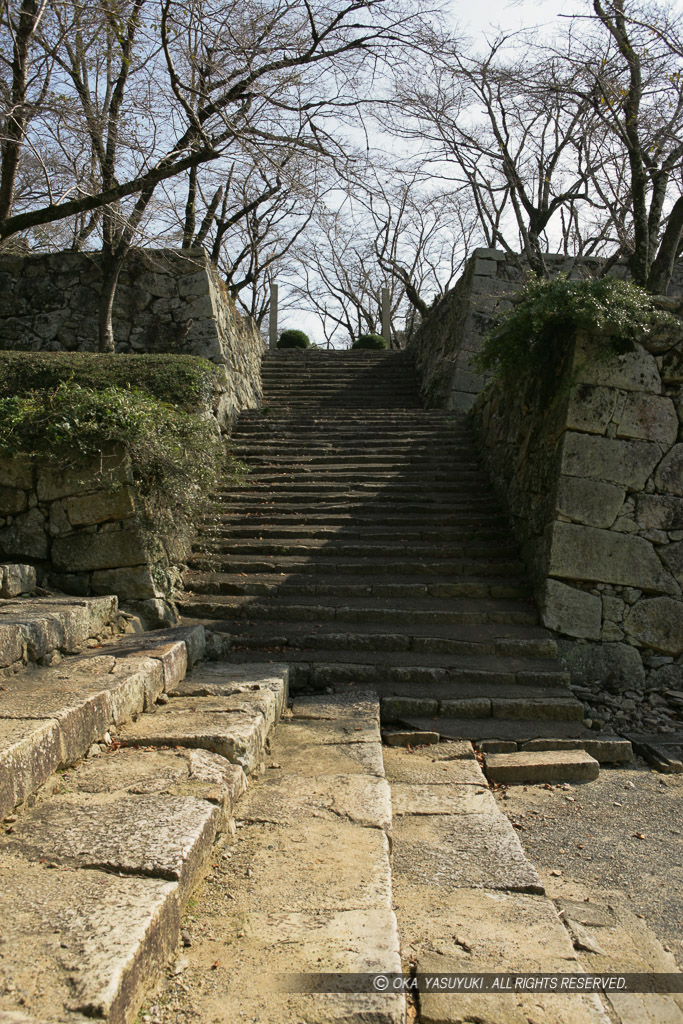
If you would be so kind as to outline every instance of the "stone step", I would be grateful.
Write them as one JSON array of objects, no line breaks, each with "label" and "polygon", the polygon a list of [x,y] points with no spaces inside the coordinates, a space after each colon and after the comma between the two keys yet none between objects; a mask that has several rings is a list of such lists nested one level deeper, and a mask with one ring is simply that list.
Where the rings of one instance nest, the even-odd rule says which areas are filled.
[{"label": "stone step", "polygon": [[[290,494],[276,503],[248,493],[238,495],[226,488],[217,488],[216,498],[221,514],[243,515],[256,513],[263,516],[278,515],[314,516],[327,515],[357,515],[362,519],[373,519],[383,522],[404,516],[413,520],[418,514],[420,519],[457,522],[462,515],[468,523],[479,510],[485,515],[500,515],[500,507],[492,496],[479,497],[475,494],[471,495],[471,500],[455,499],[451,502],[426,503],[415,500],[407,502],[394,499],[391,503],[373,501],[369,503],[365,495],[353,498],[346,495],[316,500],[315,505],[311,504],[310,495],[294,496]],[[306,508],[301,507],[302,502],[306,504]]]},{"label": "stone step", "polygon": [[407,540],[393,543],[377,540],[348,541],[341,539],[309,538],[294,540],[289,537],[273,538],[254,537],[236,538],[231,531],[214,530],[209,535],[206,543],[226,556],[233,555],[247,555],[262,556],[271,554],[285,556],[308,555],[312,557],[323,553],[327,558],[338,557],[360,558],[367,556],[372,558],[423,557],[432,559],[483,558],[490,560],[514,557],[518,551],[518,544],[513,541],[495,541],[473,540],[466,543],[432,543]]},{"label": "stone step", "polygon": [[505,785],[531,783],[556,782],[590,782],[599,776],[599,762],[584,750],[550,750],[548,751],[524,751],[512,753],[485,754],[485,774],[490,781]]},{"label": "stone step", "polygon": [[194,555],[190,563],[193,567],[207,571],[225,571],[231,573],[287,573],[296,572],[302,575],[352,575],[356,576],[375,575],[393,576],[434,575],[451,579],[462,575],[492,578],[511,577],[517,578],[525,572],[525,565],[518,560],[459,559],[415,560],[402,559],[389,562],[384,558],[342,559],[318,554],[314,560],[306,556],[292,557],[273,555],[266,558],[254,555],[229,556],[221,554],[220,550],[210,553],[210,544],[204,543],[202,552]]},{"label": "stone step", "polygon": [[20,673],[5,681],[0,694],[0,817],[29,800],[54,772],[74,763],[88,752],[93,743],[101,741],[112,727],[118,727],[152,705],[165,688],[184,676],[187,667],[203,653],[204,627],[194,625],[184,629],[157,631],[153,634],[117,639],[88,654],[67,658],[54,668],[37,668]]},{"label": "stone step", "polygon": [[[255,781],[238,807],[236,841],[226,850],[203,890],[195,898],[191,917],[198,922],[211,919],[211,929],[193,928],[192,945],[186,952],[188,976],[219,959],[217,980],[229,995],[229,1006],[217,1008],[211,988],[199,984],[186,993],[178,988],[172,998],[180,1020],[190,1013],[198,1020],[259,1020],[259,1024],[298,1024],[302,1021],[401,1024],[406,1020],[403,994],[296,994],[277,976],[326,971],[345,973],[400,972],[401,965],[391,889],[391,805],[382,763],[377,695],[359,694],[350,699],[336,695],[295,703],[292,716],[284,719],[275,734],[265,776]],[[220,935],[220,947],[210,939]]]},{"label": "stone step", "polygon": [[[29,581],[30,574],[15,572],[16,568],[6,565],[1,568],[2,581],[8,592],[8,597],[0,601],[0,677],[11,674],[32,663],[46,663],[57,660],[62,654],[75,653],[88,639],[97,640],[119,629],[118,601],[114,596],[82,598],[60,596],[24,597],[15,594],[10,596],[8,591]],[[35,569],[32,577],[35,583]]]},{"label": "stone step", "polygon": [[447,664],[452,655],[475,655],[504,657],[509,659],[528,658],[556,659],[557,653],[556,642],[543,627],[526,625],[456,624],[443,624],[436,630],[429,624],[410,623],[408,629],[382,630],[366,622],[333,623],[329,625],[270,621],[252,622],[233,623],[229,633],[235,646],[254,648],[261,645],[286,647],[293,656],[295,651],[330,650],[357,652],[366,651],[409,654],[418,657],[428,654],[434,656],[434,664]]},{"label": "stone step", "polygon": [[463,599],[455,603],[427,598],[416,607],[408,600],[395,600],[389,605],[379,601],[349,600],[342,605],[324,603],[306,604],[283,600],[273,601],[240,598],[229,595],[183,595],[178,600],[178,605],[184,615],[219,618],[274,619],[282,621],[314,621],[319,622],[342,621],[346,623],[361,622],[406,622],[430,624],[465,623],[536,624],[538,617],[536,610],[519,602],[485,599]]},{"label": "stone step", "polygon": [[[0,990],[0,1020],[41,1021],[103,1019],[113,1024],[133,1024],[144,996],[157,985],[179,940],[181,912],[212,858],[214,840],[222,831],[234,830],[233,817],[237,800],[247,788],[245,772],[262,762],[265,742],[285,704],[287,669],[268,666],[234,674],[226,665],[202,666],[189,677],[176,673],[169,691],[180,694],[118,733],[115,742],[54,779],[35,805],[18,813],[0,840],[0,863],[3,879],[0,907],[4,923],[0,975],[9,983]],[[220,746],[226,751],[232,733],[231,759],[210,750],[210,733],[220,735]],[[160,730],[171,734],[172,746],[158,743]],[[168,718],[176,718],[183,727],[169,728]],[[151,727],[166,715],[163,729]],[[146,636],[148,652],[154,642]],[[13,1016],[19,1010],[32,1016]],[[148,664],[138,653],[137,662]]]},{"label": "stone step", "polygon": [[568,722],[583,722],[583,708],[567,687],[543,687],[518,684],[504,684],[487,681],[483,682],[461,681],[448,697],[433,697],[427,692],[412,696],[382,696],[381,707],[382,722],[411,722],[416,718],[434,720],[433,731],[439,731],[438,719],[442,717],[458,719],[482,719],[486,718],[530,721],[538,719]]},{"label": "stone step", "polygon": [[[395,527],[372,525],[311,525],[295,524],[279,525],[268,522],[254,524],[250,522],[238,524],[219,516],[217,523],[201,524],[200,529],[215,536],[260,540],[269,539],[279,539],[288,540],[294,538],[305,540],[336,541],[338,537],[344,540],[379,541],[395,540],[397,532]],[[502,534],[509,543],[509,531],[502,523],[495,526],[443,527],[436,529],[402,528],[400,535],[402,540],[431,542],[461,540],[497,540]]]},{"label": "stone step", "polygon": [[[545,895],[541,879],[527,858],[508,818],[500,811],[477,764],[463,752],[453,753],[454,743],[409,750],[384,748],[384,761],[394,809],[392,887],[401,940],[404,971],[409,974],[461,977],[463,972],[507,972],[511,974],[580,973],[584,969],[553,903]],[[547,1024],[603,1024],[608,1019],[597,995],[576,992],[569,995],[521,990],[501,993],[446,989],[437,992],[422,984],[419,996],[419,1020],[442,1024],[475,1021],[485,1024],[508,1024],[537,1021]]]},{"label": "stone step", "polygon": [[[310,691],[320,692],[330,687],[343,690],[350,686],[370,686],[387,696],[422,696],[439,700],[457,697],[460,686],[473,684],[514,686],[521,685],[556,687],[566,691],[570,677],[561,668],[541,659],[458,655],[445,659],[425,654],[418,658],[405,654],[392,656],[390,652],[327,650],[312,652],[284,651],[280,648],[263,646],[252,650],[240,649],[230,650],[230,657],[235,664],[260,662],[269,653],[277,657],[286,657],[291,669],[290,684],[293,692]],[[442,722],[443,728],[452,728],[452,722]]]},{"label": "stone step", "polygon": [[633,760],[633,751],[630,742],[607,731],[597,732],[587,728],[577,721],[554,721],[550,723],[539,719],[512,720],[484,718],[478,719],[451,719],[441,716],[437,720],[421,716],[410,718],[410,727],[438,732],[442,740],[469,740],[487,754],[555,750],[584,750],[601,763],[614,763],[629,762]]},{"label": "stone step", "polygon": [[247,478],[249,484],[280,483],[285,479],[288,483],[325,484],[384,482],[406,481],[411,484],[420,483],[426,485],[432,484],[451,483],[455,475],[459,479],[476,477],[480,479],[482,472],[480,467],[474,460],[467,462],[460,459],[456,473],[451,469],[446,470],[426,469],[421,465],[416,465],[410,468],[371,466],[367,468],[355,466],[341,467],[331,463],[313,467],[300,468],[296,466],[274,467],[252,467]]},{"label": "stone step", "polygon": [[395,537],[397,531],[423,529],[432,530],[436,529],[483,530],[502,530],[508,527],[504,517],[495,511],[478,513],[470,509],[444,516],[431,512],[420,517],[410,513],[402,515],[388,513],[385,517],[369,513],[337,512],[327,513],[309,509],[300,509],[293,513],[282,513],[273,508],[262,510],[261,514],[232,510],[228,505],[222,507],[216,516],[216,522],[225,525],[273,528],[285,527],[314,528],[336,527],[351,530],[379,529],[390,530]]},{"label": "stone step", "polygon": [[531,599],[533,593],[531,584],[523,578],[480,578],[465,576],[444,582],[435,582],[428,574],[419,582],[409,576],[400,581],[387,582],[386,576],[347,578],[342,582],[335,576],[302,580],[299,574],[244,574],[188,571],[184,578],[186,591],[197,594],[268,595],[289,594],[298,596],[379,597],[407,597],[420,599],[425,597]]}]

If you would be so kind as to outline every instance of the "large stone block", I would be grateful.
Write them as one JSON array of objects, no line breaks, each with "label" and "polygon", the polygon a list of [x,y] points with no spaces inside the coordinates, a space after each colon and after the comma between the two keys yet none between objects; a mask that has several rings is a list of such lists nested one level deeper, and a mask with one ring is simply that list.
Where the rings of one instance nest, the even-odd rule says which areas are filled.
[{"label": "large stone block", "polygon": [[607,426],[612,418],[615,409],[618,393],[615,389],[582,384],[573,389],[570,396],[566,416],[566,425],[570,429],[599,434],[604,434]]},{"label": "large stone block", "polygon": [[664,458],[659,466],[655,475],[655,485],[658,490],[677,495],[683,495],[683,443],[675,445]]},{"label": "large stone block", "polygon": [[127,600],[153,598],[163,598],[165,594],[163,588],[154,581],[150,567],[146,565],[97,571],[93,573],[91,581],[91,591],[96,594],[116,594],[120,600]]},{"label": "large stone block", "polygon": [[37,584],[36,570],[33,566],[21,564],[0,565],[0,597],[11,598],[34,591]]},{"label": "large stone block", "polygon": [[663,546],[658,549],[660,557],[667,567],[683,586],[683,542],[678,542]]},{"label": "large stone block", "polygon": [[26,510],[28,505],[28,498],[26,492],[18,488],[0,485],[0,515],[4,516],[9,515],[15,515]]},{"label": "large stone block", "polygon": [[678,655],[683,653],[683,601],[664,597],[640,600],[631,609],[625,620],[626,632],[645,645],[668,655]]},{"label": "large stone block", "polygon": [[579,477],[561,476],[558,481],[555,506],[557,512],[579,523],[599,528],[608,528],[612,526],[623,504],[625,496],[625,488],[594,479],[586,479]]},{"label": "large stone block", "polygon": [[596,359],[595,354],[599,345],[604,350],[604,340],[597,341],[585,332],[579,332],[576,338],[572,376],[577,382],[610,387],[628,391],[646,391],[655,394],[661,394],[661,382],[656,358],[637,345],[633,351],[610,357],[608,360]]},{"label": "large stone block", "polygon": [[102,452],[97,459],[88,460],[78,465],[68,468],[46,465],[40,466],[37,475],[37,492],[40,501],[48,501],[89,491],[97,484],[106,487],[117,484],[133,482],[128,458],[119,448]]},{"label": "large stone block", "polygon": [[593,435],[569,432],[564,435],[562,455],[562,472],[570,476],[602,479],[637,491],[642,490],[661,457],[661,449],[655,442],[618,440]]},{"label": "large stone block", "polygon": [[630,394],[627,399],[618,426],[617,437],[641,439],[661,442],[667,446],[673,445],[677,438],[678,428],[678,419],[673,401],[669,398],[648,394]]},{"label": "large stone block", "polygon": [[119,520],[130,516],[134,510],[134,500],[132,488],[125,485],[114,490],[102,490],[80,496],[67,498],[65,504],[66,510],[70,523],[74,526],[79,526],[95,524],[110,520]]},{"label": "large stone block", "polygon": [[589,580],[623,585],[666,593],[679,594],[679,589],[673,577],[664,569],[651,544],[640,537],[561,522],[554,522],[548,531],[547,556],[547,573],[553,576],[576,580]]},{"label": "large stone block", "polygon": [[560,662],[570,671],[572,683],[599,682],[612,681],[620,684],[623,690],[643,685],[645,673],[641,658],[636,648],[625,643],[581,643],[560,637],[557,642]]},{"label": "large stone block", "polygon": [[62,538],[56,538],[52,545],[52,560],[58,569],[74,572],[139,565],[146,562],[147,554],[140,534],[137,530],[125,529],[104,533],[81,533]]},{"label": "large stone block", "polygon": [[33,465],[28,459],[16,458],[4,458],[0,460],[0,480],[2,480],[4,486],[26,490],[31,490],[33,487],[34,475]]},{"label": "large stone block", "polygon": [[0,531],[0,555],[7,555],[17,557],[43,559],[48,557],[49,547],[47,529],[47,521],[38,508],[33,508],[26,513],[16,517],[11,526]]},{"label": "large stone block", "polygon": [[602,604],[600,598],[583,590],[568,586],[556,580],[548,579],[544,583],[539,602],[543,624],[549,628],[571,636],[599,640],[601,633]]},{"label": "large stone block", "polygon": [[642,494],[637,496],[635,517],[640,526],[649,529],[656,529],[666,531],[674,531],[683,529],[683,497],[663,495]]}]

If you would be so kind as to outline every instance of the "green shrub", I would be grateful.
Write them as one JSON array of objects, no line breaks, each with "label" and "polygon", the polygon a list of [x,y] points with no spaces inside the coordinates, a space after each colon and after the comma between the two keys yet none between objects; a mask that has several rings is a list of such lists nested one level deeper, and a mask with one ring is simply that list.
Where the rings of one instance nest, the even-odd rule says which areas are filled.
[{"label": "green shrub", "polygon": [[112,387],[132,390],[177,406],[188,411],[211,407],[221,379],[219,369],[207,360],[189,355],[148,355],[116,354],[103,357],[98,353],[32,352],[0,352],[0,396],[25,395],[42,389],[53,390],[63,383],[71,383],[80,387],[100,391]]},{"label": "green shrub", "polygon": [[564,351],[567,338],[577,329],[584,329],[604,338],[604,344],[597,348],[607,357],[610,352],[623,352],[632,346],[635,339],[658,328],[671,327],[675,322],[674,318],[655,307],[649,294],[636,284],[611,277],[595,279],[570,280],[565,274],[549,280],[532,280],[518,295],[512,309],[500,315],[486,338],[481,351],[471,362],[478,372],[493,371],[506,378],[517,379],[524,375],[542,374],[554,365]]},{"label": "green shrub", "polygon": [[386,339],[380,335],[372,333],[367,334],[362,334],[352,342],[352,349],[366,349],[379,350],[388,348]]},{"label": "green shrub", "polygon": [[57,387],[22,395],[0,397],[0,457],[24,456],[70,466],[97,455],[111,445],[121,445],[129,457],[139,502],[136,514],[142,526],[150,531],[177,535],[190,530],[207,508],[207,498],[225,467],[224,443],[209,421],[135,391],[114,387],[98,390],[64,382]]},{"label": "green shrub", "polygon": [[283,331],[280,335],[277,347],[282,349],[293,348],[297,348],[304,349],[310,347],[310,339],[303,331],[295,329],[289,329]]}]

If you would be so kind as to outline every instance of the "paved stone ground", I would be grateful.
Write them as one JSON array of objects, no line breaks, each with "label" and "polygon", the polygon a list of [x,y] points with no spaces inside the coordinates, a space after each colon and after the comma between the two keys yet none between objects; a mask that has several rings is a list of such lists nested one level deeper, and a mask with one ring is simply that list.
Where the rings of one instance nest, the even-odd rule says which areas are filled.
[{"label": "paved stone ground", "polygon": [[537,868],[551,897],[604,899],[609,891],[621,893],[634,913],[642,918],[675,957],[679,968],[683,968],[683,775],[664,775],[650,769],[641,759],[625,768],[602,769],[598,779],[586,785],[537,786],[497,788],[495,794],[499,804],[512,821],[527,856]]}]

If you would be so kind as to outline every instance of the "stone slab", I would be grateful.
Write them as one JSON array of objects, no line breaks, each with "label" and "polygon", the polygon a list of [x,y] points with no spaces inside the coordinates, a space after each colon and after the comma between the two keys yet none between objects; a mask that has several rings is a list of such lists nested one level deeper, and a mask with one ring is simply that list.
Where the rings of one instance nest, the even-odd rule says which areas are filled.
[{"label": "stone slab", "polygon": [[[583,739],[579,741],[568,739],[540,739],[530,740],[520,743],[519,749],[525,751],[562,750],[583,749],[591,756],[601,763],[627,763],[633,761],[633,751],[629,742],[624,742],[623,738],[602,738],[598,736],[594,739]],[[506,751],[491,751],[491,753],[501,753]]]},{"label": "stone slab", "polygon": [[[551,972],[572,973],[581,971],[569,937],[550,901],[538,896],[460,889],[448,896],[440,889],[425,888],[418,893],[404,888],[399,878],[394,891],[402,940],[415,956],[419,973],[495,973],[499,972],[542,973]],[[453,993],[421,992],[420,1019],[435,1024],[537,1024],[604,1024],[605,1019],[596,996],[579,994],[564,995],[520,992],[500,995],[467,992]]]},{"label": "stone slab", "polygon": [[[157,661],[137,659],[131,666],[103,657],[65,667],[28,673],[13,679],[0,696],[0,719],[56,719],[59,723],[61,738],[61,763],[67,765],[85,754],[92,743],[102,737],[112,724],[118,726],[152,705],[162,690],[161,668]],[[111,661],[110,671],[105,670]],[[97,673],[102,666],[105,671]]]},{"label": "stone slab", "polygon": [[273,729],[278,719],[280,704],[281,690],[276,684],[274,689],[268,686],[261,687],[257,690],[252,688],[227,696],[209,696],[173,697],[163,708],[156,710],[167,716],[191,714],[232,714],[237,713],[251,715],[257,714],[263,718],[267,733]]},{"label": "stone slab", "polygon": [[52,775],[63,761],[62,738],[58,721],[51,719],[41,721],[26,719],[0,719],[0,818],[26,799]]},{"label": "stone slab", "polygon": [[504,784],[513,784],[547,782],[587,782],[596,779],[599,774],[599,762],[584,750],[546,750],[544,751],[520,751],[516,753],[487,754],[486,759],[486,775],[492,781]]},{"label": "stone slab", "polygon": [[316,747],[331,744],[380,743],[380,731],[378,722],[363,720],[357,722],[352,719],[322,720],[313,719],[300,723],[297,719],[283,722],[280,739],[287,729],[286,735],[294,742],[297,738],[306,743]]},{"label": "stone slab", "polygon": [[57,797],[35,807],[15,824],[11,835],[4,837],[0,847],[31,861],[47,860],[66,865],[163,879],[180,882],[182,892],[187,893],[198,880],[211,850],[219,823],[218,808],[204,800],[160,794],[148,795],[74,793]]},{"label": "stone slab", "polygon": [[373,722],[379,722],[379,698],[376,692],[371,690],[361,690],[345,694],[326,694],[298,697],[294,700],[292,711],[295,718],[304,719],[321,719],[336,720],[353,718]]},{"label": "stone slab", "polygon": [[334,819],[341,818],[355,824],[381,829],[386,832],[391,831],[391,798],[388,784],[385,779],[367,775],[328,775],[315,779],[288,773],[279,778],[270,774],[246,795],[239,807],[239,817],[243,820],[284,824],[307,817]]},{"label": "stone slab", "polygon": [[392,783],[401,783],[457,786],[488,786],[485,777],[476,759],[450,759],[446,760],[424,757],[408,751],[385,749],[383,753],[386,777]]},{"label": "stone slab", "polygon": [[221,756],[202,749],[190,750],[141,749],[130,747],[112,747],[99,758],[90,758],[60,775],[58,792],[64,794],[77,792],[99,794],[116,792],[148,796],[159,794],[181,797],[189,796],[216,804],[221,808],[221,828],[232,815],[235,805],[247,788],[247,780],[242,768],[227,761]]},{"label": "stone slab", "polygon": [[148,554],[139,530],[131,528],[109,532],[91,533],[79,533],[53,539],[51,550],[52,560],[56,568],[66,571],[73,572],[107,569],[113,569],[144,564],[148,561]]},{"label": "stone slab", "polygon": [[397,817],[393,822],[394,845],[394,872],[402,874],[406,885],[431,885],[449,890],[456,888],[482,888],[535,893],[543,893],[544,889],[535,868],[527,861],[518,838],[507,818],[498,814],[429,815]]},{"label": "stone slab", "polygon": [[366,994],[302,995],[289,993],[291,975],[317,973],[323,971],[346,973],[401,972],[401,965],[396,920],[392,910],[372,910],[301,912],[239,912],[221,921],[227,947],[227,982],[231,996],[230,1012],[235,1021],[248,1016],[262,1024],[355,1024],[405,1024],[405,1005],[403,996]]},{"label": "stone slab", "polygon": [[282,825],[261,822],[245,824],[238,830],[239,838],[230,851],[227,885],[234,900],[257,911],[280,912],[305,912],[311,910],[390,910],[392,905],[389,841],[385,833],[375,828],[368,828],[342,820],[305,817],[305,821],[291,820]]},{"label": "stone slab", "polygon": [[218,666],[213,664],[202,665],[168,691],[171,697],[237,697],[261,692],[265,695],[271,693],[275,699],[274,706],[277,720],[286,708],[288,692],[288,668],[284,666],[248,666],[253,671],[234,671],[227,665],[219,671]]},{"label": "stone slab", "polygon": [[564,436],[561,470],[562,474],[582,478],[597,479],[639,491],[643,488],[661,457],[661,448],[656,442],[620,440],[582,433],[568,432]]},{"label": "stone slab", "polygon": [[623,504],[626,488],[595,479],[584,479],[580,477],[559,476],[555,502],[556,511],[578,523],[598,528],[611,528]]},{"label": "stone slab", "polygon": [[14,597],[34,591],[37,585],[36,571],[34,566],[21,564],[6,564],[0,566],[0,597],[5,599]]},{"label": "stone slab", "polygon": [[661,393],[661,382],[656,358],[638,345],[632,351],[619,354],[607,361],[602,362],[595,358],[594,351],[595,341],[588,333],[580,332],[576,338],[572,376],[575,381],[580,384],[599,385],[634,392]]},{"label": "stone slab", "polygon": [[[428,745],[434,745],[438,744],[440,737],[438,732],[428,730],[422,729],[384,730],[382,733],[382,740],[385,745],[390,747],[413,748]],[[410,725],[410,721],[406,724]]]},{"label": "stone slab", "polygon": [[276,763],[285,760],[296,765],[296,774],[312,777],[335,774],[384,776],[384,770],[381,745],[374,742],[307,745],[305,727],[298,727],[285,720],[278,727],[271,742],[271,752]]},{"label": "stone slab", "polygon": [[562,522],[554,522],[549,532],[547,572],[551,575],[565,578],[618,584],[669,593],[678,593],[678,588],[672,576],[666,572],[649,542],[639,537]]},{"label": "stone slab", "polygon": [[202,625],[195,626],[184,626],[152,631],[147,633],[118,637],[112,642],[106,645],[106,652],[116,657],[122,657],[132,654],[143,654],[149,657],[155,657],[155,651],[164,651],[165,645],[183,643],[186,649],[187,665],[188,671],[205,656],[205,631]]},{"label": "stone slab", "polygon": [[240,765],[249,775],[263,759],[267,733],[265,719],[256,711],[218,712],[202,713],[198,711],[177,713],[168,710],[168,704],[153,715],[145,715],[119,732],[117,739],[124,746],[174,746],[201,748],[220,754],[232,763]]},{"label": "stone slab", "polygon": [[602,603],[599,597],[588,592],[553,579],[546,579],[540,592],[539,607],[543,623],[546,627],[575,637],[599,640],[601,636],[602,618]]},{"label": "stone slab", "polygon": [[496,810],[496,803],[489,789],[467,786],[455,786],[441,784],[393,783],[391,788],[392,811],[394,816],[429,814],[493,814]]},{"label": "stone slab", "polygon": [[0,965],[0,989],[11,979],[17,994],[21,993],[26,1003],[12,1007],[12,996],[3,996],[4,1011],[18,1010],[39,1021],[71,1020],[75,1013],[106,1019],[109,1024],[131,1024],[148,989],[155,983],[177,941],[179,930],[179,900],[177,883],[150,878],[120,877],[99,871],[48,868],[43,864],[30,863],[3,852],[0,858],[3,883],[0,892],[0,918],[3,922]]}]

